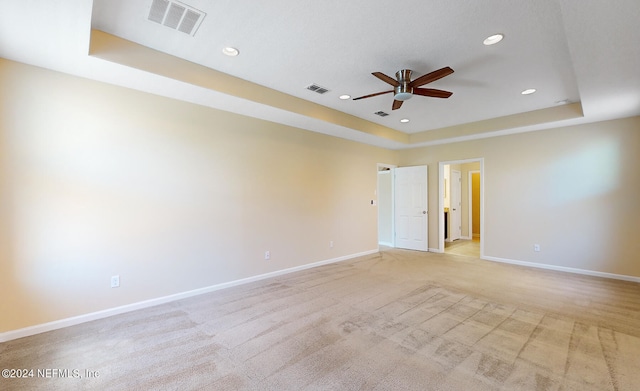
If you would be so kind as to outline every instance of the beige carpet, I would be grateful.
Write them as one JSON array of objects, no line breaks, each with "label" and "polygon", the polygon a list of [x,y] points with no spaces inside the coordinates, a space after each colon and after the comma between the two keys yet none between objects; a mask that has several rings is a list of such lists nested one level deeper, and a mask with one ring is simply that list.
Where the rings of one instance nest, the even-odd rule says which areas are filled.
[{"label": "beige carpet", "polygon": [[[462,256],[390,250],[377,254],[275,278],[1,344],[0,368],[36,369],[33,379],[0,379],[1,390],[63,390],[78,389],[113,390],[194,389],[231,390],[637,390],[640,383],[640,284],[493,263]],[[80,378],[38,378],[37,369],[79,370]],[[86,377],[86,370],[92,371],[94,377]]]}]

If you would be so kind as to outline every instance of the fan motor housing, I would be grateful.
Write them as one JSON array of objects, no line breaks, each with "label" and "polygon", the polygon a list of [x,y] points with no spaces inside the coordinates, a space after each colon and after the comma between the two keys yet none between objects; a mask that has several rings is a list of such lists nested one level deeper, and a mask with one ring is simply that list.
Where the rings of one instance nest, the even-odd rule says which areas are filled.
[{"label": "fan motor housing", "polygon": [[413,88],[408,86],[411,80],[411,70],[406,69],[396,72],[396,78],[400,85],[394,87],[394,99],[400,101],[405,101],[409,99],[413,96]]},{"label": "fan motor housing", "polygon": [[413,96],[413,88],[411,88],[405,85],[403,85],[394,88],[394,99],[400,101],[405,101],[409,99]]}]

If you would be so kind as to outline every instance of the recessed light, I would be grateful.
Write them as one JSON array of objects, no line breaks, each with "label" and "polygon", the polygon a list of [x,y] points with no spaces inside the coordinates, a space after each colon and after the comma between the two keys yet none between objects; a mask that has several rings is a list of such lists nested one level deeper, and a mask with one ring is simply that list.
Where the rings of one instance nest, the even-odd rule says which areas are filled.
[{"label": "recessed light", "polygon": [[347,100],[351,98],[351,96],[346,94],[339,96],[339,99],[343,100]]},{"label": "recessed light", "polygon": [[410,122],[410,120],[406,118],[402,119],[399,121],[402,123],[406,123]]},{"label": "recessed light", "polygon": [[234,57],[239,55],[239,50],[233,47],[226,47],[222,49],[223,54],[228,55],[226,56]]},{"label": "recessed light", "polygon": [[504,35],[502,34],[497,34],[487,37],[483,42],[483,44],[487,46],[496,44],[497,43],[501,41],[504,37]]},{"label": "recessed light", "polygon": [[532,94],[536,92],[536,89],[531,88],[529,89],[524,90],[520,93],[523,95],[527,95]]}]

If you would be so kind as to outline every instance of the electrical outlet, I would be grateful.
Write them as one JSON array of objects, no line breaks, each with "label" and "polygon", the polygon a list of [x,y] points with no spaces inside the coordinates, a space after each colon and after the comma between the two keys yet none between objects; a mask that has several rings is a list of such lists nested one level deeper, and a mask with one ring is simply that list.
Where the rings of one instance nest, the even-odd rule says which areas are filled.
[{"label": "electrical outlet", "polygon": [[539,244],[534,244],[534,250],[535,252],[539,252],[541,251],[540,246]]},{"label": "electrical outlet", "polygon": [[120,286],[120,280],[119,275],[115,275],[111,277],[111,288],[116,288]]},{"label": "electrical outlet", "polygon": [[265,252],[264,256],[265,260],[269,260],[270,258],[270,251],[265,251]]}]

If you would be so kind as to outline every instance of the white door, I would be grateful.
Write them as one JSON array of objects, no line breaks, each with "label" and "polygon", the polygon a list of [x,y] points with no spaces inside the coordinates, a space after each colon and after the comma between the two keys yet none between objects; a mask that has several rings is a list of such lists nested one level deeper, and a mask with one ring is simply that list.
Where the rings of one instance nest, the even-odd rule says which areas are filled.
[{"label": "white door", "polygon": [[450,203],[450,213],[449,240],[453,241],[461,238],[461,216],[462,218],[461,209],[461,171],[451,170],[450,189],[451,200]]},{"label": "white door", "polygon": [[428,250],[427,179],[427,166],[415,166],[413,167],[403,167],[394,169],[395,205],[395,227],[396,231],[395,240],[395,246],[399,248],[424,251]]}]

